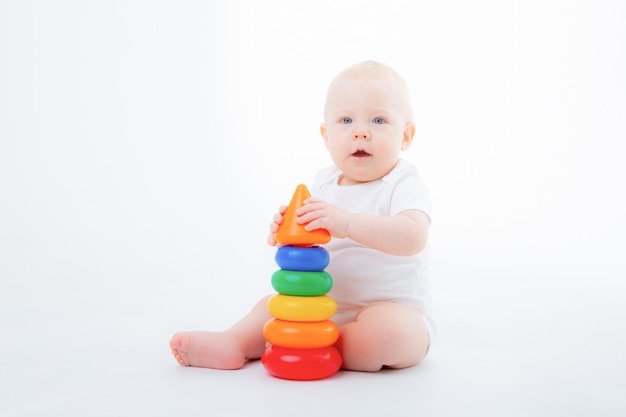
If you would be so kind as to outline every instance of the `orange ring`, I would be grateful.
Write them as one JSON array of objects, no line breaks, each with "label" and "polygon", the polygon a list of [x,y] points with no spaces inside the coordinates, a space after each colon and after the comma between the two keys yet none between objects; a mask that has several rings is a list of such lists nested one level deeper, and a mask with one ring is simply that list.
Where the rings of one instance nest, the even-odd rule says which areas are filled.
[{"label": "orange ring", "polygon": [[318,348],[333,345],[337,340],[339,336],[339,328],[333,321],[327,320],[319,322],[299,322],[287,321],[273,318],[265,324],[263,331],[264,337],[270,344],[284,347],[305,349]]}]

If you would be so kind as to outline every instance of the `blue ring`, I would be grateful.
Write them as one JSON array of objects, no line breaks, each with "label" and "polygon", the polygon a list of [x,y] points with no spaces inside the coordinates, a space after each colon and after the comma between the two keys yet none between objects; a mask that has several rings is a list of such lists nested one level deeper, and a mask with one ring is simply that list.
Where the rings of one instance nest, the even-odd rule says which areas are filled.
[{"label": "blue ring", "polygon": [[300,271],[322,271],[329,265],[329,255],[327,250],[319,246],[307,247],[300,247],[287,245],[278,248],[275,258],[276,263],[280,266],[281,269]]}]

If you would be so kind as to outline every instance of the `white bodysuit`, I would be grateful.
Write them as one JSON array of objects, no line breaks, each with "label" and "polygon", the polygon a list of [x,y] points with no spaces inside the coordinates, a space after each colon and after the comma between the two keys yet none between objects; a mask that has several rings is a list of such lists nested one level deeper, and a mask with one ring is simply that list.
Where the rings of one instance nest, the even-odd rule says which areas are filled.
[{"label": "white bodysuit", "polygon": [[[333,278],[333,286],[329,294],[337,303],[338,309],[334,320],[341,324],[352,320],[360,308],[375,302],[386,301],[396,302],[416,308],[424,316],[431,335],[434,327],[432,316],[432,306],[429,293],[430,283],[428,269],[428,261],[430,257],[429,245],[420,253],[409,256],[398,256],[386,254],[362,245],[348,238],[342,239],[333,237],[329,243],[324,246],[330,253],[330,263],[326,270]],[[311,194],[350,212],[385,216],[394,215],[406,210],[416,209],[424,212],[430,217],[431,209],[428,190],[415,167],[405,160],[400,160],[396,167],[387,175],[379,180],[350,186],[340,186],[338,183],[341,171],[333,165],[322,169],[317,175],[311,190]]]}]

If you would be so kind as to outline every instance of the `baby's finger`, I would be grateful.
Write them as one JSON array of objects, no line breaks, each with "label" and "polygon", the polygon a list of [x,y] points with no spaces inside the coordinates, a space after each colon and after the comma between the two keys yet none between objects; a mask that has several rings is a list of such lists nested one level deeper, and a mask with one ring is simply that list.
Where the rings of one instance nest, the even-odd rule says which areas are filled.
[{"label": "baby's finger", "polygon": [[295,213],[299,216],[316,211],[322,210],[326,208],[326,203],[322,201],[318,202],[314,202],[308,203],[299,208]]},{"label": "baby's finger", "polygon": [[317,230],[315,229],[323,228],[324,222],[322,219],[316,219],[309,222],[304,226],[305,230],[310,231]]},{"label": "baby's finger", "polygon": [[303,201],[303,204],[308,205],[308,204],[319,203],[324,203],[325,201],[325,200],[315,197],[311,197]]},{"label": "baby's finger", "polygon": [[269,224],[269,228],[271,233],[275,233],[279,231],[280,225],[278,223],[274,222],[273,222]]}]

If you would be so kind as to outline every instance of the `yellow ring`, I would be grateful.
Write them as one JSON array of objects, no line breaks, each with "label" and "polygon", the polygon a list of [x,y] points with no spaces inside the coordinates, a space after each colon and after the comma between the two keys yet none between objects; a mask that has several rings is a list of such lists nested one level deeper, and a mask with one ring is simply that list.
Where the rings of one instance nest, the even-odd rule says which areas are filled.
[{"label": "yellow ring", "polygon": [[328,320],[335,312],[337,307],[335,302],[329,295],[306,297],[292,296],[277,294],[268,299],[268,308],[271,315],[276,318],[289,321],[311,322]]}]

